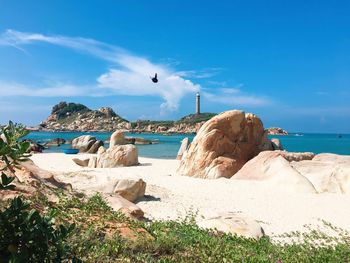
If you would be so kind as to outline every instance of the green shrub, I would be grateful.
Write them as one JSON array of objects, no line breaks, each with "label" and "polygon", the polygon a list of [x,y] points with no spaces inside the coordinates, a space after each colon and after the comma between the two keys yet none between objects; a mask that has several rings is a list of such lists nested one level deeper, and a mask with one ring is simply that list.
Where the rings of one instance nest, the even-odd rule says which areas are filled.
[{"label": "green shrub", "polygon": [[26,160],[30,155],[26,152],[30,146],[30,142],[19,142],[18,140],[23,137],[30,133],[25,129],[23,125],[19,124],[15,124],[10,121],[8,125],[0,130],[1,137],[0,140],[0,161],[5,162],[7,168],[11,169],[12,165],[17,165],[18,163]]},{"label": "green shrub", "polygon": [[37,210],[30,210],[29,202],[22,201],[21,197],[16,197],[11,201],[10,206],[3,211],[0,212],[0,258],[4,260],[3,262],[60,262],[69,255],[69,250],[64,241],[75,226],[70,224],[67,228],[62,224],[55,228],[54,221],[54,213],[42,217]]}]

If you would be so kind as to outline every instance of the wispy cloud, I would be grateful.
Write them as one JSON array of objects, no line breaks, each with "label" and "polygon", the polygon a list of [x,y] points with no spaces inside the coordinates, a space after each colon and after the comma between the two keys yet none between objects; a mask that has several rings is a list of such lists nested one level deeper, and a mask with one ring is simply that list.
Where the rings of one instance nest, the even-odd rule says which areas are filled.
[{"label": "wispy cloud", "polygon": [[180,71],[176,73],[177,75],[181,77],[185,77],[195,79],[204,79],[213,77],[219,74],[223,69],[221,68],[209,68],[201,70],[196,70]]},{"label": "wispy cloud", "polygon": [[270,99],[258,96],[250,95],[246,94],[243,92],[238,88],[219,88],[218,90],[217,88],[215,93],[204,91],[202,91],[202,93],[203,97],[212,102],[224,104],[230,106],[255,106],[253,107],[261,106],[265,106],[271,104],[272,102]]},{"label": "wispy cloud", "polygon": [[[41,34],[20,32],[12,30],[8,30],[0,36],[0,45],[9,45],[23,50],[22,46],[28,44],[38,42],[43,42],[68,48],[81,52],[84,52],[109,62],[113,62],[113,67],[107,72],[98,77],[95,84],[96,93],[99,89],[102,93],[106,92],[116,94],[136,96],[142,96],[149,95],[162,97],[164,101],[161,106],[161,110],[176,110],[182,97],[189,93],[193,93],[200,90],[200,85],[196,84],[177,75],[176,71],[165,65],[152,63],[149,59],[134,55],[122,48],[91,39],[60,36],[48,36]],[[9,95],[50,96],[57,93],[57,89],[61,90],[60,95],[65,94],[68,96],[79,96],[83,94],[89,94],[84,86],[70,86],[54,87],[35,90],[27,92],[33,88],[18,84],[12,84],[12,90],[5,93]],[[155,84],[151,82],[149,76],[157,72],[159,79],[159,83]]]},{"label": "wispy cloud", "polygon": [[[76,37],[69,37],[57,35],[46,35],[35,33],[20,32],[13,30],[6,30],[0,37],[0,45],[5,45],[14,47],[25,52],[24,46],[41,42],[67,48],[93,56],[103,60],[110,64],[110,69],[106,72],[96,77],[96,82],[88,86],[83,86],[68,84],[53,85],[39,88],[16,83],[0,82],[0,93],[4,96],[39,96],[43,97],[66,96],[82,96],[97,95],[104,96],[108,94],[136,96],[156,96],[160,97],[165,101],[160,105],[161,111],[172,111],[177,110],[181,100],[187,94],[194,93],[202,89],[200,85],[195,83],[191,79],[201,79],[213,77],[223,70],[220,68],[209,68],[204,70],[178,71],[173,68],[168,64],[153,63],[150,59],[140,56],[135,55],[123,48],[91,39]],[[245,94],[238,89],[231,89],[223,88],[221,89],[215,89],[215,93],[204,91],[202,93],[208,101],[217,102],[232,106],[247,106],[252,105],[256,106],[265,105],[269,102],[267,99]],[[149,76],[158,73],[159,81],[157,84],[152,83]]]}]

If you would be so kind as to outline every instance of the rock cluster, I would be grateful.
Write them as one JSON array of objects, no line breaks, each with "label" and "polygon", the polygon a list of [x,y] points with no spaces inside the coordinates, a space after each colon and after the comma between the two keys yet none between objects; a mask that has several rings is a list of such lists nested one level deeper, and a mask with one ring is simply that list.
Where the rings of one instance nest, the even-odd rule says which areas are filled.
[{"label": "rock cluster", "polygon": [[266,129],[269,135],[288,135],[289,133],[285,130],[281,128],[277,127],[271,127]]},{"label": "rock cluster", "polygon": [[77,149],[82,153],[96,153],[100,147],[104,145],[103,141],[99,140],[98,141],[95,137],[88,135],[82,135],[72,140],[72,147],[73,149]]},{"label": "rock cluster", "polygon": [[246,114],[242,111],[236,110],[232,110],[220,114],[207,121],[201,128],[188,149],[183,156],[176,174],[204,178],[208,178],[212,179],[222,177],[230,178],[248,161],[264,150],[273,150],[272,142],[268,140],[261,121],[256,115],[250,113]]},{"label": "rock cluster", "polygon": [[61,102],[54,106],[52,110],[51,115],[44,121],[39,125],[39,129],[43,130],[54,131],[112,131],[118,129],[123,129],[127,130],[131,129],[131,124],[116,114],[112,109],[108,107],[104,107],[97,110],[92,110],[81,104]]},{"label": "rock cluster", "polygon": [[10,177],[16,177],[12,183],[16,187],[12,190],[0,190],[0,200],[1,201],[19,196],[44,196],[51,202],[58,202],[59,198],[57,194],[57,189],[61,189],[63,191],[68,194],[72,191],[72,186],[61,181],[57,180],[53,174],[47,171],[41,169],[37,166],[30,160],[20,163],[17,167],[13,167],[14,171],[12,172],[4,168],[5,164],[0,161],[0,169],[5,169],[2,171]]}]

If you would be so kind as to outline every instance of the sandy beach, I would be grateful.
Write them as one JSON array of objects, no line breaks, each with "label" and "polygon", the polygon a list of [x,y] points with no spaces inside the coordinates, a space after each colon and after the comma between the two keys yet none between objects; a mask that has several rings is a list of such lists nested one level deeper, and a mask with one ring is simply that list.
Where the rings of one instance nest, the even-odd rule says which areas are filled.
[{"label": "sandy beach", "polygon": [[44,169],[53,172],[57,178],[65,182],[71,183],[74,189],[91,193],[97,191],[109,191],[114,180],[121,178],[143,179],[147,184],[145,197],[136,203],[145,213],[145,217],[152,220],[158,220],[175,219],[183,217],[190,213],[198,213],[198,219],[212,217],[221,212],[241,212],[259,222],[267,235],[272,236],[292,231],[305,231],[304,225],[310,224],[314,227],[322,225],[320,220],[324,220],[336,226],[350,231],[350,223],[348,216],[350,199],[350,195],[332,194],[289,193],[260,182],[240,180],[232,180],[223,178],[214,180],[202,179],[174,175],[180,161],[163,159],[139,158],[140,165],[131,167],[105,168],[84,168],[75,164],[71,159],[76,158],[84,159],[87,155],[70,156],[59,153],[46,153],[42,154],[36,154],[31,157],[35,164]]}]

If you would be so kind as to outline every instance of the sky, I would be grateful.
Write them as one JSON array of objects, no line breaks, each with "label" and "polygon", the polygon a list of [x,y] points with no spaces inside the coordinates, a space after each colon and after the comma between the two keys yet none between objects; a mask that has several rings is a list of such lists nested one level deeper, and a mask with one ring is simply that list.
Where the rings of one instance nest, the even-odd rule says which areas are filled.
[{"label": "sky", "polygon": [[[5,124],[9,119],[29,125],[37,125],[50,114],[52,106],[61,101],[81,103],[92,109],[108,106],[113,108],[116,113],[129,120],[143,119],[162,120],[178,119],[195,111],[195,93],[201,92],[201,112],[219,112],[236,109],[257,114],[262,120],[265,127],[277,126],[295,132],[350,133],[350,1],[288,1],[182,0],[74,1],[62,0],[38,1],[0,0],[0,123]],[[156,71],[160,82],[153,84],[150,78]]]}]

